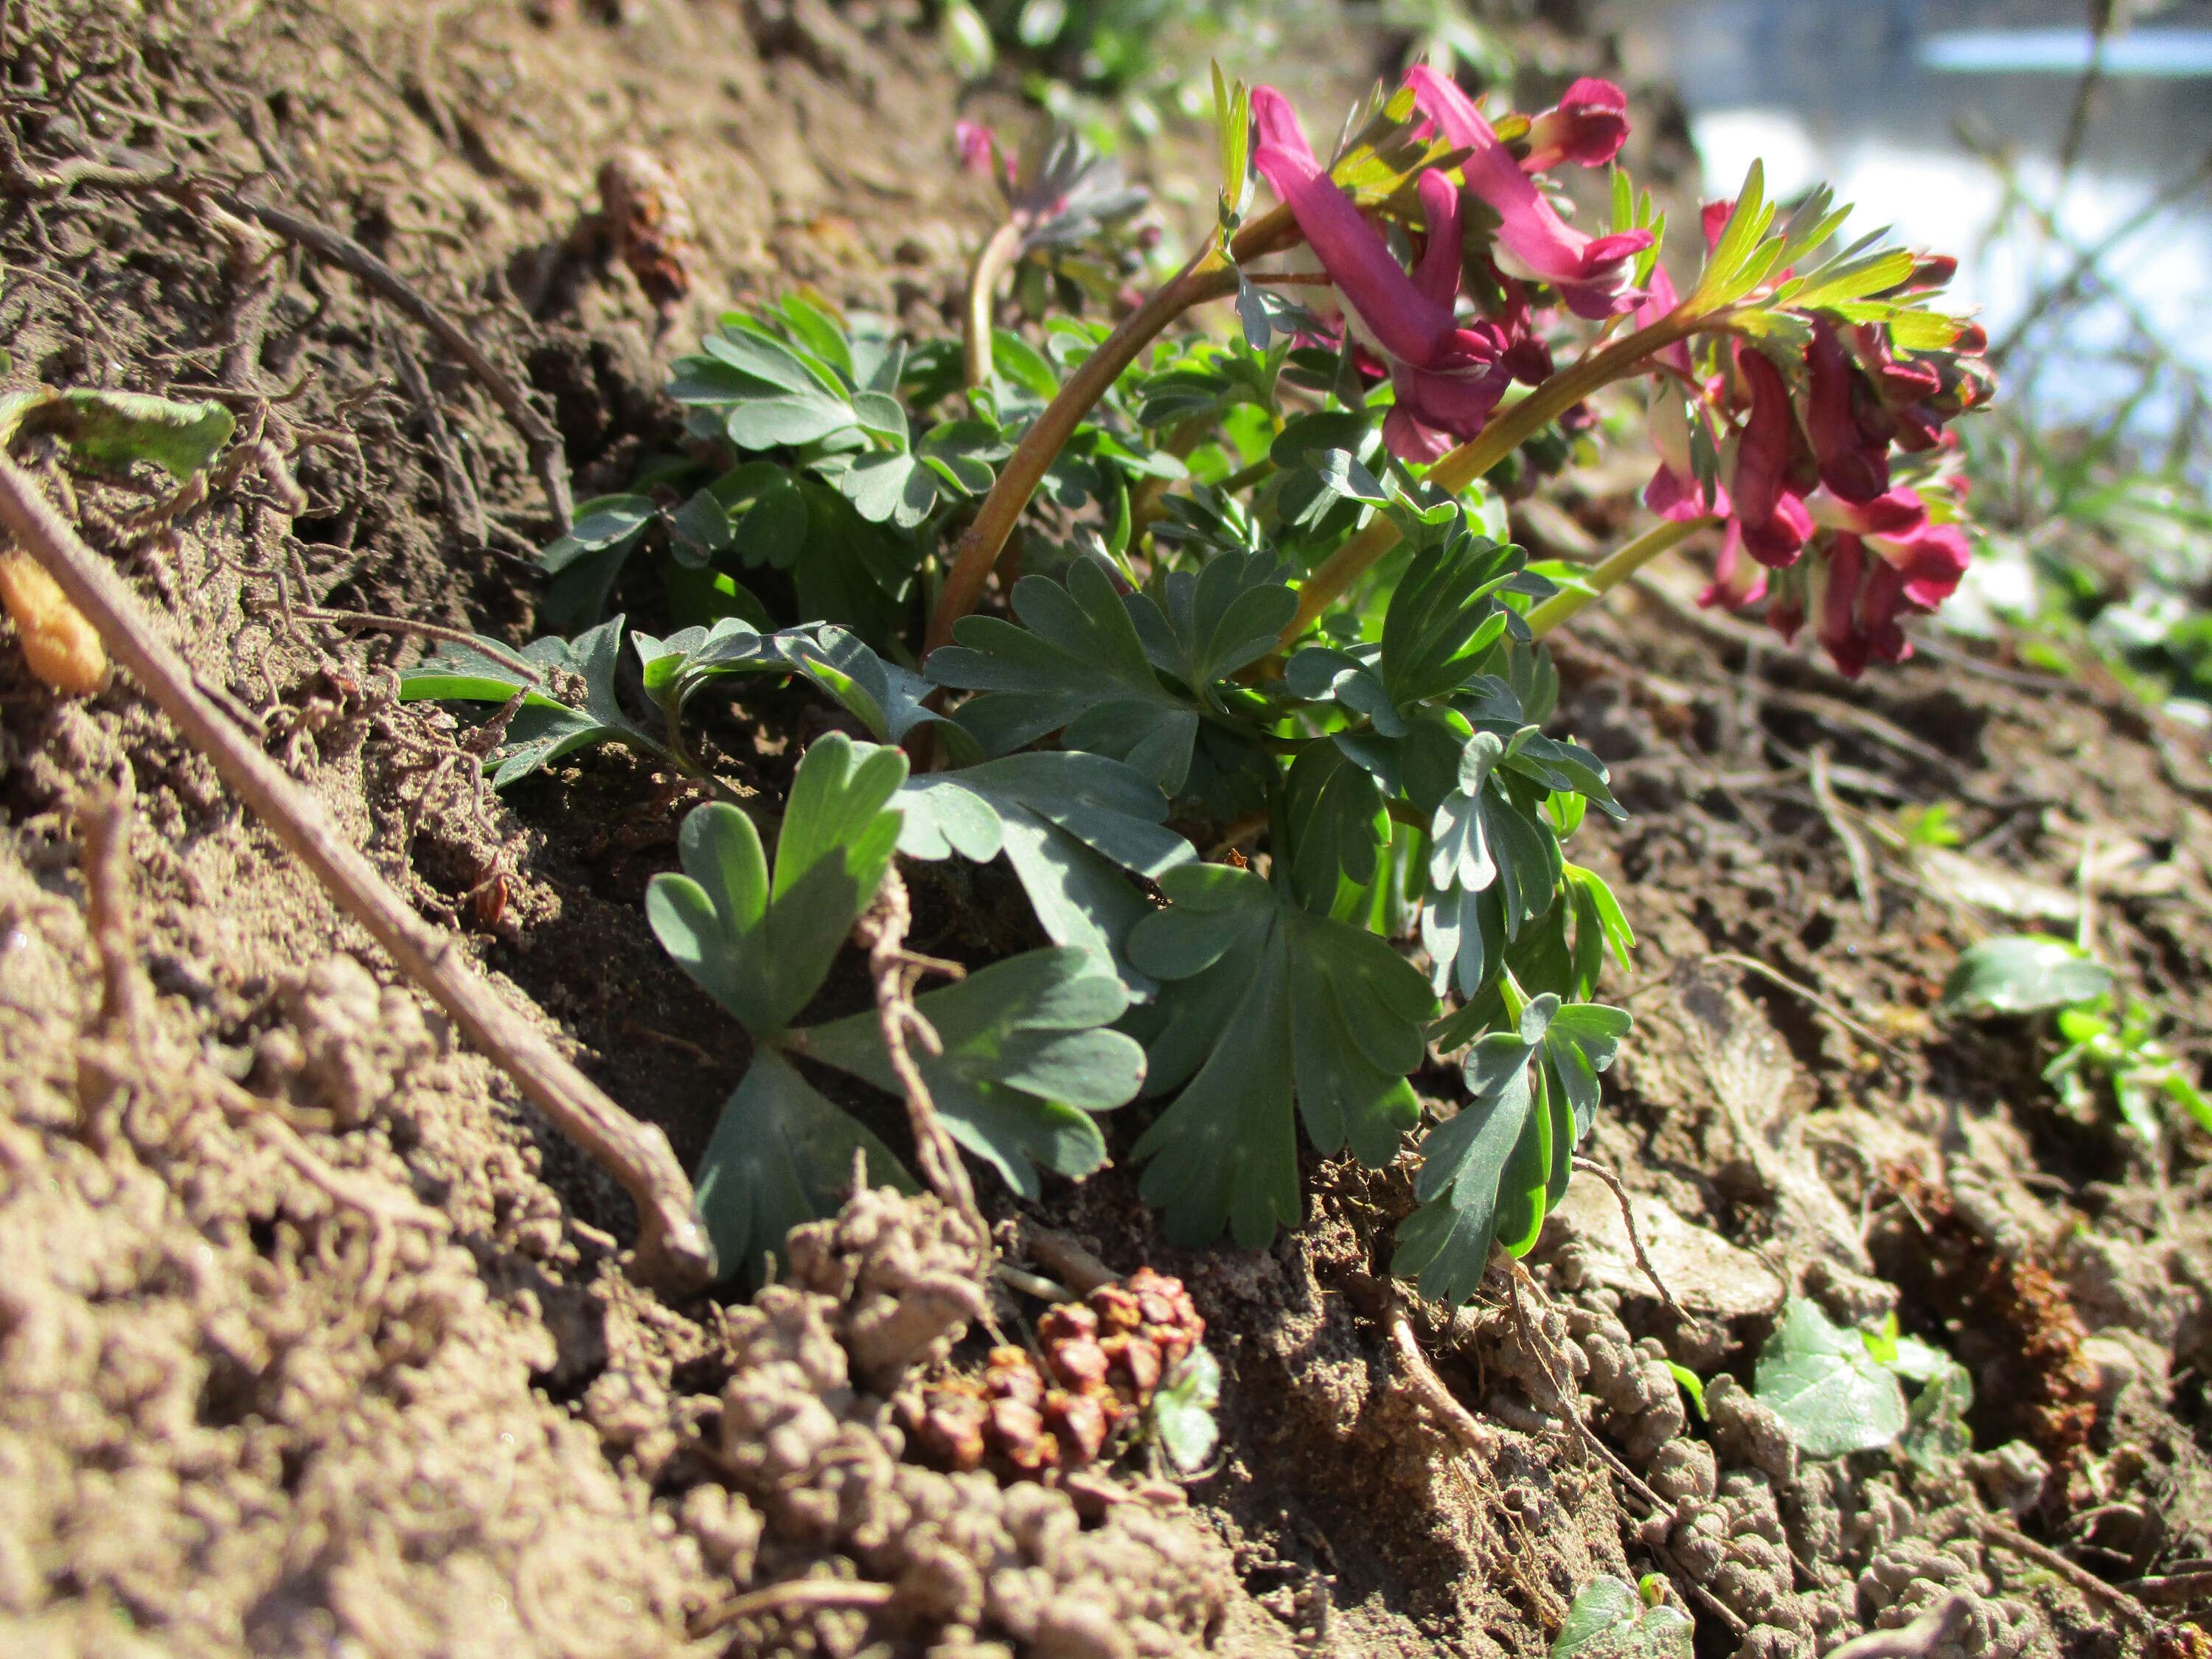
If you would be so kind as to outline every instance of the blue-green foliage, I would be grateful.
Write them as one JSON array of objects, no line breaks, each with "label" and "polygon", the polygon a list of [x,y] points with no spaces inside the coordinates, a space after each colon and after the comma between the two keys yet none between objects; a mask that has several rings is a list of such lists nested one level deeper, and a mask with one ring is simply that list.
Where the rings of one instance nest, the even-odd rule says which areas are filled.
[{"label": "blue-green foliage", "polygon": [[[1303,1217],[1297,1138],[1379,1169],[1415,1146],[1417,1212],[1402,1227],[1395,1268],[1449,1300],[1473,1295],[1492,1243],[1524,1251],[1563,1189],[1628,1016],[1592,1000],[1607,954],[1625,962],[1633,936],[1605,884],[1563,853],[1589,808],[1621,817],[1598,759],[1547,732],[1559,684],[1526,612],[1553,592],[1483,501],[1446,500],[1391,459],[1348,362],[1292,344],[1275,312],[1258,307],[1242,337],[1155,346],[1091,412],[1046,477],[1004,611],[960,620],[952,643],[915,663],[921,573],[1017,439],[1103,331],[1061,319],[1035,343],[1002,332],[992,383],[962,394],[942,348],[914,349],[793,300],[775,312],[731,317],[675,376],[695,447],[725,449],[719,473],[672,461],[629,495],[589,503],[555,550],[556,602],[595,609],[635,548],[660,547],[678,628],[622,652],[621,618],[527,647],[528,679],[493,646],[446,647],[405,678],[407,695],[519,704],[495,756],[502,783],[593,741],[617,741],[716,787],[684,733],[701,708],[772,679],[810,688],[872,743],[818,738],[799,769],[773,872],[749,818],[729,804],[697,808],[684,827],[684,874],[656,878],[647,908],[664,945],[751,1033],[759,1057],[728,1105],[700,1178],[726,1259],[759,1264],[789,1223],[832,1204],[857,1150],[884,1168],[892,1154],[809,1079],[817,1064],[901,1093],[873,1012],[796,1025],[893,853],[922,862],[1006,860],[1052,945],[920,997],[943,1049],[911,1049],[943,1121],[1018,1194],[1101,1166],[1109,1152],[1097,1114],[1140,1096],[1151,1104],[1127,1152],[1173,1237],[1257,1246]],[[1380,513],[1394,520],[1408,548],[1285,655],[1299,576]],[[1420,1140],[1424,1104],[1411,1082],[1437,1053],[1462,1049],[1468,1101]]]}]

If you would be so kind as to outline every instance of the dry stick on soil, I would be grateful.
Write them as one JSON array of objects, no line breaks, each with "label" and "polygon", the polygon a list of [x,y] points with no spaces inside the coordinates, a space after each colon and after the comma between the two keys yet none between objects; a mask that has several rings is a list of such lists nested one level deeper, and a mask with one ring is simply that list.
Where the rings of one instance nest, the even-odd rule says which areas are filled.
[{"label": "dry stick on soil", "polygon": [[991,1230],[983,1220],[957,1147],[938,1116],[932,1097],[908,1048],[909,1036],[932,1055],[942,1054],[942,1043],[935,1030],[914,1006],[913,993],[923,972],[934,971],[957,979],[965,973],[960,966],[908,952],[903,943],[911,921],[908,896],[902,878],[894,866],[887,869],[872,903],[854,926],[854,938],[867,951],[881,1033],[892,1068],[904,1091],[918,1158],[933,1191],[975,1224],[979,1237],[988,1239]]},{"label": "dry stick on soil", "polygon": [[423,422],[427,437],[439,471],[448,521],[454,532],[469,536],[477,548],[483,547],[488,538],[483,506],[472,480],[457,453],[437,402],[421,365],[396,330],[386,331],[386,339],[401,380]]},{"label": "dry stick on soil", "polygon": [[787,1581],[734,1596],[693,1618],[689,1628],[694,1638],[704,1637],[742,1618],[798,1613],[817,1609],[878,1607],[890,1601],[895,1592],[890,1585],[868,1581],[806,1578]]},{"label": "dry stick on soil", "polygon": [[103,146],[114,165],[79,157],[43,173],[27,168],[9,123],[0,119],[0,186],[14,196],[50,197],[82,182],[115,189],[157,189],[189,203],[210,202],[226,212],[250,220],[355,275],[439,339],[483,384],[523,437],[532,467],[546,494],[557,532],[565,535],[573,525],[573,502],[562,439],[549,420],[514,378],[495,364],[459,324],[357,240],[297,212],[192,178],[171,161],[120,146]]},{"label": "dry stick on soil", "polygon": [[228,722],[194,684],[189,666],[161,639],[151,617],[106,563],[91,550],[14,460],[0,455],[0,518],[19,544],[40,562],[100,633],[109,653],[127,667],[190,742],[206,754],[250,807],[310,868],[343,908],[363,925],[408,976],[427,989],[475,1043],[508,1073],[561,1131],[607,1167],[635,1203],[641,1218],[635,1271],[644,1279],[673,1289],[700,1285],[712,1274],[713,1249],[694,1209],[692,1189],[662,1131],[628,1115],[557,1052],[545,1036],[477,974],[447,936],[418,918],[359,851],[340,836],[319,803]]},{"label": "dry stick on soil", "polygon": [[82,818],[83,848],[82,866],[87,890],[87,927],[100,965],[103,988],[100,1022],[102,1030],[131,1034],[141,1030],[149,1007],[148,984],[140,969],[136,935],[130,903],[126,866],[133,784],[128,765],[118,765],[115,784],[100,789]]},{"label": "dry stick on soil", "polygon": [[[1524,1285],[1531,1294],[1542,1298],[1542,1291],[1519,1261],[1507,1257],[1509,1302],[1523,1341],[1546,1375],[1563,1413],[1583,1445],[1597,1455],[1627,1491],[1644,1502],[1655,1516],[1671,1516],[1674,1509],[1604,1443],[1580,1414],[1571,1376],[1565,1381],[1553,1362],[1556,1356],[1540,1336],[1521,1297]],[[1668,1577],[1686,1598],[1698,1602],[1719,1619],[1740,1642],[1748,1634],[1749,1626],[1740,1615],[1687,1572],[1662,1542],[1649,1545],[1668,1570]]]},{"label": "dry stick on soil", "polygon": [[2197,1570],[2136,1579],[2126,1588],[2144,1603],[2170,1606],[2185,1605],[2212,1599],[2212,1571]]},{"label": "dry stick on soil", "polygon": [[1637,987],[1630,995],[1638,995],[1671,978],[1680,967],[1695,963],[1716,963],[1734,966],[1756,975],[1802,999],[1834,1020],[1850,1034],[1895,1060],[1903,1060],[1903,1051],[1842,1011],[1831,999],[1757,958],[1738,952],[1716,952],[1702,957],[1691,958],[1656,979]]},{"label": "dry stick on soil", "polygon": [[1837,795],[1830,772],[1828,750],[1825,744],[1816,744],[1808,751],[1808,782],[1816,804],[1826,823],[1844,849],[1857,893],[1862,916],[1870,927],[1879,924],[1879,912],[1872,863],[1864,841],[1850,823],[1844,805]]},{"label": "dry stick on soil", "polygon": [[2039,1543],[1996,1521],[1983,1519],[1976,1528],[1984,1541],[2032,1561],[2060,1577],[2093,1601],[2107,1607],[2143,1628],[2155,1631],[2160,1623],[2136,1596],[2101,1579],[2062,1553]]},{"label": "dry stick on soil", "polygon": [[1965,1595],[1954,1593],[1901,1628],[1870,1632],[1844,1643],[1831,1651],[1826,1659],[1928,1659],[1947,1643],[1969,1614],[1972,1605]]},{"label": "dry stick on soil", "polygon": [[1029,1259],[1053,1273],[1081,1297],[1104,1285],[1118,1282],[1121,1277],[1069,1234],[1024,1219],[1018,1233],[1018,1249]]},{"label": "dry stick on soil", "polygon": [[1406,1315],[1394,1306],[1388,1322],[1389,1334],[1409,1392],[1437,1418],[1446,1434],[1469,1453],[1486,1459],[1495,1455],[1498,1449],[1498,1431],[1477,1420],[1449,1390],[1426,1360]]},{"label": "dry stick on soil", "polygon": [[343,627],[366,628],[388,632],[413,635],[465,647],[520,675],[534,688],[544,684],[542,671],[516,653],[467,631],[439,624],[349,610],[335,610],[317,606],[301,606],[296,613],[301,620]]},{"label": "dry stick on soil", "polygon": [[1642,1243],[1628,1194],[1617,1175],[1610,1168],[1597,1160],[1581,1155],[1572,1156],[1572,1168],[1595,1176],[1609,1188],[1618,1201],[1633,1255],[1638,1267],[1658,1291],[1662,1303],[1675,1314],[1686,1321],[1688,1315],[1658,1274]]}]

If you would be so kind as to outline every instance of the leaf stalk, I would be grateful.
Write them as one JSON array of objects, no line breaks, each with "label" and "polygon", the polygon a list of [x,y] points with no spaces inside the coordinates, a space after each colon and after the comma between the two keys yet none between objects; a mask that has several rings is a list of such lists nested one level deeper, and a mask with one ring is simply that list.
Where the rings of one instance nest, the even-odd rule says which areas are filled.
[{"label": "leaf stalk", "polygon": [[1237,292],[1237,264],[1289,246],[1297,234],[1287,210],[1279,208],[1245,224],[1224,257],[1218,241],[1212,243],[1120,325],[1074,372],[1016,447],[971,525],[959,538],[928,628],[926,652],[950,643],[953,624],[973,610],[1000,552],[1042,478],[1084,418],[1143,350],[1185,311]]},{"label": "leaf stalk", "polygon": [[1527,618],[1532,634],[1540,641],[1611,592],[1647,564],[1698,532],[1720,521],[1709,514],[1687,520],[1664,520],[1620,546],[1583,576],[1577,587],[1566,588],[1532,608]]},{"label": "leaf stalk", "polygon": [[[1604,386],[1640,372],[1651,355],[1714,324],[1713,316],[1684,307],[1586,357],[1540,385],[1527,397],[1499,414],[1475,437],[1440,458],[1429,470],[1428,481],[1455,495],[1498,465],[1529,436]],[[1297,610],[1279,638],[1285,647],[1310,629],[1322,614],[1401,539],[1400,529],[1389,518],[1380,514],[1317,568],[1301,587]]]}]

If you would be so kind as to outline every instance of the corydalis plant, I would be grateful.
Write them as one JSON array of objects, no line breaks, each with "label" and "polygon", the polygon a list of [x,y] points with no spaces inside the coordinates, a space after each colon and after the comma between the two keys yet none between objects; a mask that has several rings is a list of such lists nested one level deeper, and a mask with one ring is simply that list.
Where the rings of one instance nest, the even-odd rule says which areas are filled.
[{"label": "corydalis plant", "polygon": [[[1161,879],[1170,906],[1131,930],[1127,965],[1157,981],[1149,1088],[1182,1091],[1134,1149],[1174,1232],[1199,1238],[1225,1224],[1250,1243],[1296,1214],[1292,1103],[1317,1146],[1384,1162],[1418,1115],[1403,1079],[1419,1064],[1422,994],[1352,939],[1413,915],[1435,967],[1433,991],[1464,999],[1432,1031],[1469,1049],[1470,1107],[1429,1136],[1397,1266],[1438,1295],[1472,1295],[1493,1239],[1523,1251],[1560,1194],[1627,1017],[1589,1002],[1606,951],[1631,942],[1613,896],[1559,850],[1589,804],[1618,813],[1595,758],[1543,736],[1548,665],[1535,640],[1647,561],[1709,526],[1725,526],[1711,600],[1759,599],[1730,563],[1747,548],[1776,576],[1772,619],[1786,634],[1808,610],[1844,671],[1905,654],[1899,611],[1936,607],[1956,583],[1964,550],[1938,466],[1946,421],[1986,396],[1978,334],[1929,307],[1948,265],[1863,242],[1829,251],[1844,217],[1820,191],[1779,224],[1754,167],[1738,201],[1708,212],[1705,266],[1684,297],[1658,264],[1665,222],[1616,170],[1610,223],[1591,234],[1569,225],[1540,175],[1559,164],[1611,162],[1627,134],[1619,88],[1579,82],[1553,111],[1493,125],[1448,78],[1417,67],[1324,167],[1279,93],[1220,84],[1224,182],[1215,239],[1093,352],[1021,441],[959,544],[932,623],[928,677],[978,697],[952,714],[991,750],[1045,738],[1111,754],[1264,840],[1270,875],[1176,870]],[[1016,619],[966,618],[1057,441],[1190,305],[1231,294],[1277,422],[1265,453],[1223,481],[1254,488],[1244,514],[1200,484],[1158,500],[1159,526],[1113,571],[1143,588],[1123,601],[1079,562],[1060,585],[1030,576],[1010,594]],[[1565,592],[1468,522],[1462,493],[1595,392],[1632,379],[1659,412],[1696,400],[1691,441],[1663,447],[1651,502],[1663,520]],[[1254,168],[1284,201],[1277,214],[1246,220]],[[1397,543],[1413,550],[1395,580],[1370,574]],[[1564,368],[1557,360],[1585,323],[1605,329]]]},{"label": "corydalis plant", "polygon": [[[1011,866],[1067,975],[1111,991],[1118,1048],[1082,1091],[1051,1096],[1077,1115],[1142,1090],[1153,1114],[1127,1152],[1177,1239],[1259,1243],[1302,1216],[1297,1141],[1387,1165],[1423,1127],[1411,1079],[1431,1052],[1462,1053],[1466,1103],[1415,1144],[1413,1199],[1395,1265],[1437,1297],[1471,1296],[1494,1245],[1527,1249],[1563,1190],[1629,1021],[1595,998],[1634,939],[1616,896],[1566,850],[1590,811],[1621,816],[1599,758],[1552,732],[1559,684],[1543,638],[1650,559],[1703,534],[1722,543],[1715,597],[1750,602],[1744,560],[1766,574],[1771,617],[1820,616],[1829,644],[1864,637],[1866,658],[1901,655],[1900,613],[1941,601],[1954,507],[1939,485],[1947,421],[1984,396],[1970,333],[1929,307],[1943,264],[1865,244],[1831,249],[1841,218],[1818,193],[1784,222],[1752,175],[1738,201],[1707,215],[1704,267],[1678,292],[1659,264],[1665,221],[1616,168],[1608,216],[1579,230],[1553,198],[1547,170],[1611,161],[1627,131],[1618,89],[1582,82],[1550,112],[1492,119],[1443,77],[1422,70],[1358,112],[1325,164],[1279,95],[1218,82],[1224,177],[1215,232],[1182,269],[1112,326],[1060,315],[1029,337],[996,328],[985,380],[957,354],[799,304],[731,318],[678,375],[696,442],[559,550],[581,562],[585,536],[661,539],[677,635],[639,641],[639,690],[565,702],[580,725],[634,741],[613,712],[651,702],[663,718],[626,723],[710,787],[715,775],[687,740],[685,708],[767,672],[817,687],[851,726],[923,765],[868,811],[899,817],[890,843],[908,859]],[[1500,484],[1556,469],[1588,427],[1586,399],[1619,381],[1639,386],[1661,441],[1651,526],[1589,570],[1536,566],[1506,539]],[[887,1074],[725,997],[763,1048],[763,1091],[805,1055],[879,1081]],[[715,1176],[708,1190],[747,1190],[741,1249],[757,1254],[809,1198],[805,1182]],[[993,1139],[971,1104],[968,1144],[1019,1185],[1036,1164],[1075,1174],[1103,1154],[1103,1139],[1062,1158]],[[720,811],[686,827],[690,878],[711,895],[708,835],[743,836]],[[1169,333],[1196,305],[1234,300],[1228,334]],[[823,1121],[778,1094],[735,1125]],[[973,615],[996,576],[1005,605]],[[1255,208],[1262,177],[1284,204]]]}]

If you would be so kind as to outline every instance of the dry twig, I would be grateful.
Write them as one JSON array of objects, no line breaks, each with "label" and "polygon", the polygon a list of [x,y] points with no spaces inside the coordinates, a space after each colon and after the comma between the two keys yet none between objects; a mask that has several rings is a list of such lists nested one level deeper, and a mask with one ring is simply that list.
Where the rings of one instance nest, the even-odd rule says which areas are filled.
[{"label": "dry twig", "polygon": [[190,668],[161,638],[141,604],[13,460],[0,455],[0,518],[19,544],[40,561],[99,632],[110,653],[128,668],[189,741],[204,752],[252,810],[313,871],[341,906],[363,925],[408,976],[421,984],[563,1133],[608,1168],[635,1202],[641,1218],[636,1266],[640,1276],[673,1287],[697,1285],[712,1273],[712,1249],[694,1208],[691,1188],[662,1131],[628,1115],[557,1052],[543,1033],[496,993],[468,963],[451,938],[424,923],[330,821],[320,805],[228,721],[195,684]]},{"label": "dry twig", "polygon": [[1102,1285],[1117,1282],[1121,1277],[1069,1234],[1024,1219],[1018,1232],[1018,1248],[1026,1257],[1053,1273],[1080,1297]]},{"label": "dry twig", "polygon": [[565,534],[573,526],[573,504],[562,443],[557,431],[516,380],[493,361],[455,321],[358,241],[294,211],[251,198],[217,191],[215,199],[229,210],[252,219],[356,276],[433,335],[481,381],[523,437],[534,470],[546,494],[558,532]]},{"label": "dry twig", "polygon": [[1984,1542],[2026,1559],[2062,1577],[2089,1600],[2117,1612],[2143,1629],[2158,1629],[2160,1622],[2136,1596],[2100,1578],[2066,1556],[1996,1521],[1984,1518],[1976,1528]]},{"label": "dry twig", "polygon": [[1620,1206],[1631,1247],[1638,1267],[1654,1285],[1664,1304],[1681,1318],[1689,1317],[1657,1273],[1641,1239],[1629,1196],[1618,1176],[1607,1166],[1592,1158],[1579,1154],[1572,1156],[1572,1168],[1595,1176],[1610,1188]]},{"label": "dry twig", "polygon": [[1880,918],[1872,862],[1864,841],[1849,822],[1831,777],[1829,751],[1825,744],[1816,744],[1808,751],[1808,782],[1815,802],[1824,821],[1844,849],[1859,901],[1862,917],[1870,927],[1878,925]]},{"label": "dry twig", "polygon": [[957,1146],[937,1115],[931,1094],[908,1047],[909,1038],[933,1056],[943,1052],[937,1031],[914,1006],[913,993],[924,972],[936,972],[956,979],[965,974],[961,966],[908,951],[903,943],[912,919],[908,893],[896,868],[887,868],[872,903],[854,927],[854,939],[867,951],[881,1033],[891,1066],[904,1091],[918,1158],[926,1179],[938,1196],[975,1222],[980,1237],[989,1237]]},{"label": "dry twig", "polygon": [[894,1595],[891,1585],[869,1581],[810,1577],[786,1581],[734,1596],[693,1618],[690,1630],[694,1638],[704,1637],[740,1619],[834,1608],[874,1608],[887,1603]]}]

